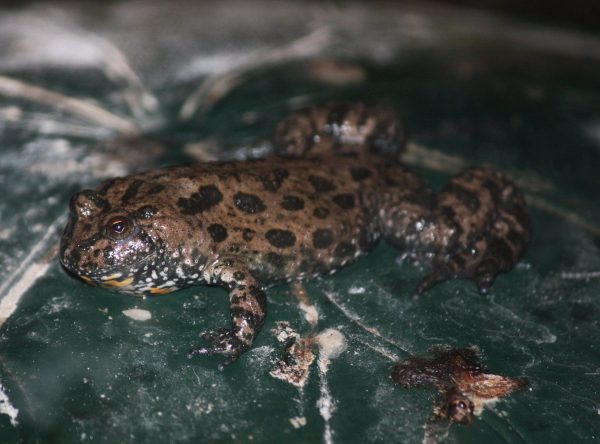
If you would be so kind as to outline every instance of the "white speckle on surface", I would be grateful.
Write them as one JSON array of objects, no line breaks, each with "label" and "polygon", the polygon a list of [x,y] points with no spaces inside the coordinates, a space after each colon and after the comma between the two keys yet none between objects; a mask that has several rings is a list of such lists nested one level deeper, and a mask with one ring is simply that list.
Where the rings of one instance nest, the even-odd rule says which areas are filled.
[{"label": "white speckle on surface", "polygon": [[298,429],[307,425],[307,421],[306,417],[302,416],[296,416],[289,419],[290,422],[295,429]]},{"label": "white speckle on surface", "polygon": [[319,361],[324,360],[329,360],[337,358],[347,347],[346,337],[338,330],[330,328],[323,331],[316,337],[319,348]]},{"label": "white speckle on surface", "polygon": [[196,417],[198,417],[209,414],[214,411],[214,404],[208,401],[198,398],[200,399],[196,399],[191,403],[186,405],[186,409],[192,413]]},{"label": "white speckle on surface", "polygon": [[332,396],[328,384],[327,377],[328,367],[332,359],[338,357],[347,347],[347,343],[345,337],[339,330],[333,329],[326,329],[317,336],[316,339],[319,346],[319,356],[317,364],[319,370],[320,388],[320,396],[317,402],[318,411],[325,422],[325,427],[323,439],[326,444],[333,444],[333,432],[331,428],[330,421],[335,410],[335,401]]},{"label": "white speckle on surface", "polygon": [[4,414],[9,415],[11,424],[15,427],[19,424],[16,419],[18,415],[19,410],[14,407],[10,401],[3,386],[0,383],[0,414]]},{"label": "white speckle on surface", "polygon": [[274,351],[274,348],[269,346],[262,346],[256,347],[251,349],[248,353],[248,358],[251,362],[253,366],[258,365],[262,363],[266,363],[270,362],[270,358]]},{"label": "white speckle on surface", "polygon": [[319,318],[318,311],[314,305],[303,303],[305,302],[299,302],[299,308],[304,312],[304,316],[306,320],[312,327],[316,326]]},{"label": "white speckle on surface", "polygon": [[367,291],[366,290],[364,287],[360,286],[352,286],[348,289],[348,293],[351,294],[363,294]]},{"label": "white speckle on surface", "polygon": [[142,309],[135,308],[131,309],[123,310],[122,313],[126,316],[134,320],[139,321],[146,321],[152,318],[150,311]]},{"label": "white speckle on surface", "polygon": [[5,240],[9,239],[16,229],[16,226],[12,226],[14,227],[9,227],[1,229],[0,232],[0,240]]},{"label": "white speckle on surface", "polygon": [[582,280],[586,282],[592,279],[600,278],[600,271],[562,271],[560,275],[562,279],[571,280]]}]

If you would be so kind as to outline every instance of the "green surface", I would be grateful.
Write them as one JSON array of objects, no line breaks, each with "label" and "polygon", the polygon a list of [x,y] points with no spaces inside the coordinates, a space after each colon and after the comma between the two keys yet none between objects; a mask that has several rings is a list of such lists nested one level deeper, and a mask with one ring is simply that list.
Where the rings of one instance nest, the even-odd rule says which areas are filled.
[{"label": "green surface", "polygon": [[[3,298],[26,286],[15,313],[0,327],[0,384],[18,413],[13,426],[8,415],[0,414],[0,442],[327,442],[327,425],[317,404],[327,391],[335,403],[329,421],[333,442],[420,442],[436,396],[432,390],[402,390],[391,383],[392,356],[401,359],[440,344],[481,347],[484,362],[493,373],[529,378],[530,387],[486,409],[470,428],[452,426],[447,443],[591,442],[600,436],[600,300],[600,230],[594,225],[600,218],[600,43],[592,36],[572,35],[576,42],[586,39],[589,56],[557,50],[550,33],[547,47],[517,41],[503,22],[488,24],[496,33],[465,34],[463,24],[480,24],[482,19],[456,9],[449,17],[435,10],[349,7],[317,14],[289,2],[290,12],[258,3],[273,34],[241,27],[246,11],[233,1],[218,11],[230,36],[218,46],[210,46],[219,36],[208,15],[196,22],[185,19],[189,4],[180,2],[178,12],[167,12],[157,2],[147,9],[119,1],[102,12],[58,7],[69,19],[36,6],[3,15],[46,17],[47,23],[78,24],[70,42],[100,45],[90,35],[105,37],[126,54],[159,103],[136,116],[124,98],[132,85],[108,74],[103,63],[65,64],[59,53],[56,64],[43,62],[31,47],[33,62],[6,46],[0,74],[95,103],[138,124],[145,138],[165,143],[163,150],[132,142],[108,149],[98,141],[119,138],[118,132],[52,105],[0,94],[0,190],[0,258]],[[360,99],[392,105],[403,115],[417,146],[446,155],[439,163],[407,158],[437,188],[447,181],[456,163],[489,164],[512,175],[529,196],[535,232],[526,257],[513,271],[500,277],[486,298],[468,281],[447,282],[413,301],[409,295],[426,270],[416,265],[396,261],[397,252],[385,245],[335,275],[305,282],[319,315],[318,331],[337,327],[349,344],[323,376],[314,364],[303,392],[269,375],[283,348],[271,332],[277,321],[287,320],[301,334],[310,330],[289,286],[270,288],[268,320],[253,349],[223,373],[216,370],[219,358],[185,358],[189,348],[200,343],[199,333],[228,323],[227,296],[221,289],[199,287],[144,300],[89,287],[66,276],[55,260],[35,283],[22,277],[43,260],[57,240],[70,194],[108,176],[160,165],[194,161],[188,143],[202,142],[232,156],[240,148],[263,147],[276,121],[297,103],[321,102],[334,99]],[[206,77],[182,61],[239,57],[236,48],[268,49],[298,37],[293,24],[297,15],[307,19],[315,14],[332,28],[333,43],[309,56],[339,54],[365,71],[366,81],[344,86],[330,86],[311,78],[308,61],[286,60],[249,69],[234,88],[211,107],[184,123],[177,119],[179,107]],[[435,37],[396,28],[397,23],[413,23],[418,17]],[[136,307],[150,311],[152,318],[145,322],[129,319],[121,312]],[[7,17],[0,25],[0,36],[21,36],[23,29],[11,29]],[[295,429],[289,419],[305,416],[307,425]],[[157,40],[151,48],[142,43],[155,31]],[[144,27],[127,29],[138,17],[144,17]],[[364,328],[377,328],[379,337]],[[43,35],[44,27],[31,31]]]}]

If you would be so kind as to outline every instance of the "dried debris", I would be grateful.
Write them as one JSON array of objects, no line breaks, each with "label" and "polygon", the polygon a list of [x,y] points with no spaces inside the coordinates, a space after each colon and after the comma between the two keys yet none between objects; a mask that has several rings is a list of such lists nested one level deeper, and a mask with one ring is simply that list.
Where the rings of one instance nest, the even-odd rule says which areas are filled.
[{"label": "dried debris", "polygon": [[486,373],[480,362],[480,355],[477,347],[461,348],[437,347],[429,350],[430,357],[412,357],[405,361],[396,364],[392,372],[392,379],[404,388],[427,387],[435,387],[441,395],[434,409],[433,414],[425,428],[425,437],[424,442],[437,442],[445,436],[450,425],[455,422],[465,425],[472,424],[474,417],[480,415],[484,406],[525,387],[528,382],[523,378],[512,378],[504,376]]}]

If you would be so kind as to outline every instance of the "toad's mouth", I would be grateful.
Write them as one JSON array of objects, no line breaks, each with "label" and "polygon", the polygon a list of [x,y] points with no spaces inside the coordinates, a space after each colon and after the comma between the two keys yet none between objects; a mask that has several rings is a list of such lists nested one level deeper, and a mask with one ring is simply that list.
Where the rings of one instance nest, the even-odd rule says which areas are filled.
[{"label": "toad's mouth", "polygon": [[59,260],[63,268],[71,275],[82,280],[88,284],[117,289],[126,287],[130,285],[134,282],[134,276],[139,275],[143,269],[144,265],[152,259],[154,251],[150,251],[145,256],[126,264],[120,264],[112,266],[94,266],[91,264],[85,267],[73,260],[74,258],[67,254],[60,255]]}]

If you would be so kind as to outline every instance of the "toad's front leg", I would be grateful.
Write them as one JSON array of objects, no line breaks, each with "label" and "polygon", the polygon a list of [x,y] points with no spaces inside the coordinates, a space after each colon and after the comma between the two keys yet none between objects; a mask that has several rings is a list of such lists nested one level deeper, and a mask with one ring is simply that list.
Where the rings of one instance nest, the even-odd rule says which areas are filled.
[{"label": "toad's front leg", "polygon": [[190,351],[189,356],[198,355],[208,355],[221,354],[227,357],[219,366],[220,371],[230,364],[251,347],[255,338],[262,328],[266,314],[266,296],[257,280],[252,276],[243,262],[236,258],[221,258],[203,271],[209,283],[222,286],[229,291],[230,303],[230,312],[232,324],[230,329],[222,328],[216,331],[203,333],[203,338],[212,344],[208,346],[196,348]]}]

